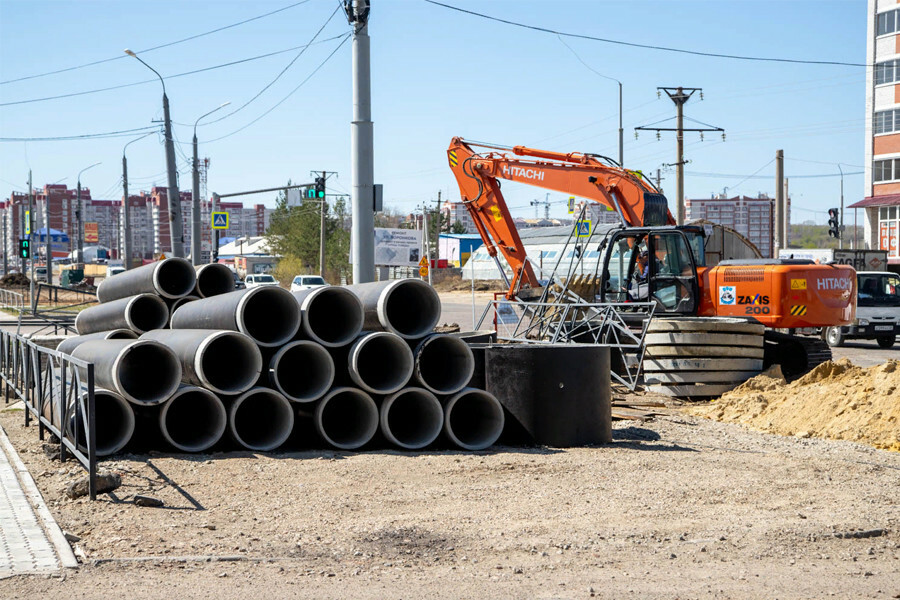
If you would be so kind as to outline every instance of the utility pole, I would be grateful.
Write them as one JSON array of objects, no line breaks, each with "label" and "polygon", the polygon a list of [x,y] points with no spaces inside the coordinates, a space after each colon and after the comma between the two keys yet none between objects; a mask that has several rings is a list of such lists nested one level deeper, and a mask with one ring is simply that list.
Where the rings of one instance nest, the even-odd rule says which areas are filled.
[{"label": "utility pole", "polygon": [[[216,263],[218,260],[219,238],[219,229],[213,229],[213,235],[212,246],[210,258],[210,263]],[[211,219],[214,212],[216,212],[220,197],[217,193],[212,193],[211,198],[211,204],[210,211]]]},{"label": "utility pole", "polygon": [[661,174],[661,169],[658,168],[656,172],[656,186],[658,190],[662,193],[661,182],[662,181]]},{"label": "utility pole", "polygon": [[45,205],[44,209],[45,239],[45,257],[47,277],[46,282],[52,286],[53,281],[52,266],[52,243],[50,229],[50,199],[51,193],[50,189],[45,188]]},{"label": "utility pole", "polygon": [[202,243],[201,234],[201,217],[200,181],[198,151],[197,126],[202,119],[212,114],[230,104],[230,101],[222,104],[216,108],[199,117],[195,122],[192,144],[193,148],[192,175],[192,230],[191,251],[192,263],[195,267],[201,264]]},{"label": "utility pole", "polygon": [[123,150],[122,164],[123,172],[123,209],[124,215],[123,240],[124,270],[130,270],[132,263],[132,239],[128,185],[127,164],[127,159]]},{"label": "utility pole", "polygon": [[3,216],[3,238],[4,244],[3,261],[4,275],[8,274],[8,254],[9,246],[7,234],[7,214],[9,211],[10,206],[8,206]]},{"label": "utility pole", "polygon": [[80,176],[77,183],[76,214],[76,240],[75,259],[76,267],[78,267],[83,262],[83,235],[82,212],[81,187]]},{"label": "utility pole", "polygon": [[429,233],[427,214],[427,205],[423,203],[422,207],[423,219],[424,240],[425,244],[426,256],[428,272],[428,282],[430,286],[432,284],[431,265],[431,257]]},{"label": "utility pole", "polygon": [[[324,280],[325,274],[326,263],[325,256],[325,215],[327,203],[327,197],[323,196],[321,199],[320,212],[320,246],[319,250],[320,256],[320,275]],[[324,181],[327,176],[325,171],[322,171],[322,177]]]},{"label": "utility pole", "polygon": [[[839,248],[843,250],[844,244],[844,205],[843,182],[843,176],[842,169],[840,164],[838,164],[839,170],[841,175],[840,186],[840,223],[839,228],[841,234],[839,238]],[[855,230],[854,232],[854,238],[855,236]]]},{"label": "utility pole", "polygon": [[348,21],[353,27],[352,47],[353,115],[351,126],[351,202],[352,208],[351,257],[353,283],[367,283],[375,280],[374,254],[374,221],[373,198],[374,175],[373,152],[373,125],[371,118],[370,43],[367,26],[370,9],[369,0],[349,0],[344,3]]},{"label": "utility pole", "polygon": [[702,100],[702,88],[686,88],[680,86],[676,88],[666,87],[657,87],[659,96],[663,91],[672,100],[676,107],[676,128],[670,128],[647,126],[640,126],[635,128],[636,132],[641,130],[650,131],[656,131],[658,136],[661,131],[674,131],[676,135],[676,161],[674,165],[676,169],[676,219],[677,225],[683,225],[685,218],[684,187],[684,166],[686,162],[684,158],[684,132],[699,132],[702,140],[704,132],[720,132],[725,137],[724,128],[709,126],[697,128],[684,128],[684,122],[683,107],[694,94],[699,92]]},{"label": "utility pole", "polygon": [[782,226],[782,238],[784,241],[784,247],[788,248],[790,244],[790,222],[789,224],[790,215],[789,204],[790,206],[789,189],[789,180],[786,176],[784,180],[783,207],[782,217],[783,215]]},{"label": "utility pole", "polygon": [[29,168],[28,187],[28,211],[26,217],[26,231],[28,232],[29,246],[29,252],[31,256],[30,285],[29,283],[30,299],[33,312],[37,307],[35,295],[35,254],[36,250],[30,242],[33,235],[33,231],[34,199],[32,177],[32,172]]},{"label": "utility pole", "polygon": [[782,229],[784,209],[784,186],[783,163],[784,159],[783,150],[776,150],[775,165],[775,192],[776,190],[774,219],[772,225],[775,232],[775,244],[773,247],[773,258],[778,256],[778,249],[785,247]]},{"label": "utility pole", "polygon": [[440,206],[441,195],[441,191],[438,189],[435,219],[436,223],[435,246],[435,265],[436,267],[440,257],[440,235],[442,227],[442,214]]}]

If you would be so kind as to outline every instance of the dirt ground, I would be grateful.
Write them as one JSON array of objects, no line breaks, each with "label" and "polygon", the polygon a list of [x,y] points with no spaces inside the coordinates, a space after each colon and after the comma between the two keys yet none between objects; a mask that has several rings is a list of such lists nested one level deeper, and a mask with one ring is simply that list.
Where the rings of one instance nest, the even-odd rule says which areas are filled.
[{"label": "dirt ground", "polygon": [[[63,488],[81,469],[49,460],[41,450],[35,429],[25,430],[21,413],[5,412],[0,419],[62,527],[80,538],[76,545],[85,565],[60,577],[18,577],[0,581],[1,598],[44,598],[62,594],[74,598],[466,598],[900,598],[900,454],[849,442],[778,436],[686,415],[615,423],[615,443],[603,447],[562,450],[500,447],[488,452],[301,452],[293,453],[123,456],[102,465],[123,475],[123,487],[95,502],[65,499]],[[164,508],[139,508],[130,502],[135,493],[164,499]]]}]

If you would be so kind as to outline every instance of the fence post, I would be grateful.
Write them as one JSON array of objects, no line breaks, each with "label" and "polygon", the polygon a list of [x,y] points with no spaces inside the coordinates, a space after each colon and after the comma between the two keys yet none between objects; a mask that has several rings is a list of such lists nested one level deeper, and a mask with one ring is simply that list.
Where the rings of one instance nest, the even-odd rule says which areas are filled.
[{"label": "fence post", "polygon": [[[96,476],[97,472],[96,449],[96,423],[95,406],[94,383],[94,366],[92,362],[87,365],[87,388],[88,400],[87,413],[88,429],[86,433],[87,445],[88,449],[89,493],[91,501],[96,500]],[[77,445],[77,436],[75,442]]]}]

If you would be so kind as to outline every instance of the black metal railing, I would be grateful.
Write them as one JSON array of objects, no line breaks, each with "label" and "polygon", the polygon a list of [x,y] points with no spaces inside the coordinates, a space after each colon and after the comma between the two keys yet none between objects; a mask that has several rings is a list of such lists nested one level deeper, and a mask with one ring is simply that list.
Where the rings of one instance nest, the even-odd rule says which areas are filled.
[{"label": "black metal railing", "polygon": [[47,431],[59,442],[59,459],[64,462],[71,455],[87,470],[89,478],[89,493],[91,500],[96,500],[97,466],[96,417],[94,387],[94,364],[36,344],[23,336],[0,330],[0,375],[5,385],[5,403],[9,403],[14,396],[24,402],[26,428],[34,421],[38,423],[39,438],[44,441]]}]

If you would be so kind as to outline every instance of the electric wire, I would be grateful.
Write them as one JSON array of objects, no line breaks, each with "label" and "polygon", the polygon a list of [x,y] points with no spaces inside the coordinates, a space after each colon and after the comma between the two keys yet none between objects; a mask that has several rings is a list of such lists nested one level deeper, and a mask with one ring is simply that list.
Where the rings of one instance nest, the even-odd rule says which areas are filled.
[{"label": "electric wire", "polygon": [[617,45],[707,57],[759,62],[769,62],[834,66],[867,67],[872,66],[865,63],[855,63],[839,61],[829,61],[783,58],[777,57],[764,57],[707,52],[670,47],[651,45],[573,33],[563,32],[543,27],[526,24],[496,17],[461,8],[433,0],[423,0],[427,3],[492,21],[526,29],[562,36],[579,39],[583,39]]},{"label": "electric wire", "polygon": [[[178,40],[142,50],[136,51],[137,54],[145,54],[150,52],[182,43],[229,29],[267,17],[309,2],[309,0],[302,0],[295,3],[270,12],[235,23],[208,31],[203,33],[197,34]],[[126,58],[123,54],[113,57],[62,69],[37,74],[4,81],[0,81],[0,85],[23,81],[75,70]]]},{"label": "electric wire", "polygon": [[51,137],[24,137],[20,138],[12,137],[0,137],[0,142],[19,142],[42,141],[63,141],[89,139],[121,137],[131,137],[137,132],[141,132],[158,128],[156,126],[149,126],[139,128],[109,132]]},{"label": "electric wire", "polygon": [[219,122],[232,116],[245,108],[257,99],[284,75],[315,41],[341,8],[339,4],[322,26],[318,30],[309,41],[278,74],[278,75],[251,98],[239,107],[218,118],[204,122],[201,126],[207,126]]},{"label": "electric wire", "polygon": [[227,138],[240,132],[254,124],[270,113],[287,100],[312,78],[337,52],[350,38],[350,33],[344,35],[343,39],[325,59],[296,87],[277,103],[256,118],[240,128],[222,136],[204,142],[207,144]]},{"label": "electric wire", "polygon": [[[74,97],[109,91],[158,82],[158,79],[147,79],[145,80],[101,88],[52,96],[0,103],[0,106],[8,106],[41,102]],[[166,75],[165,79],[168,80],[237,65],[270,57],[300,49],[304,49],[309,45],[306,44],[251,57],[171,75]],[[320,40],[314,44],[324,43],[342,38],[346,33]],[[178,123],[186,126],[188,124]]]}]

